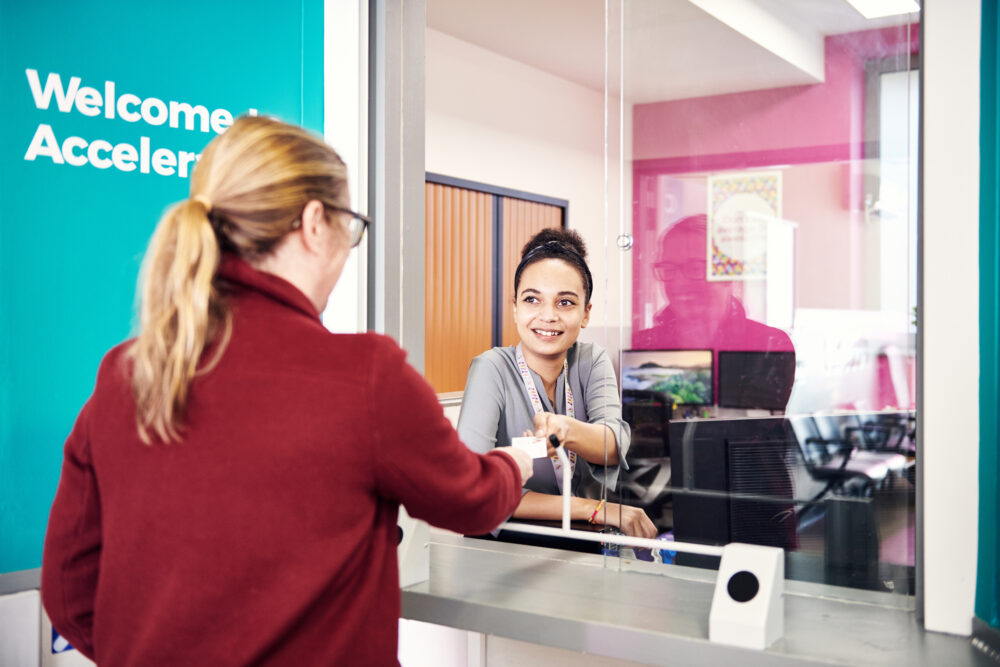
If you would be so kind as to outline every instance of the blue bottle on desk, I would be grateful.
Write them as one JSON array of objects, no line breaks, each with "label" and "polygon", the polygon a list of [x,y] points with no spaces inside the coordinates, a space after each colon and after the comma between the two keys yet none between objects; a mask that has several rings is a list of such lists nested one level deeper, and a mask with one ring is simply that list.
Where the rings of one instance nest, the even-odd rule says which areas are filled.
[{"label": "blue bottle on desk", "polygon": [[[664,548],[658,550],[658,559],[665,564],[673,564],[677,552],[676,551]],[[658,540],[669,541],[673,541],[674,538],[672,530],[662,534],[657,537]]]}]

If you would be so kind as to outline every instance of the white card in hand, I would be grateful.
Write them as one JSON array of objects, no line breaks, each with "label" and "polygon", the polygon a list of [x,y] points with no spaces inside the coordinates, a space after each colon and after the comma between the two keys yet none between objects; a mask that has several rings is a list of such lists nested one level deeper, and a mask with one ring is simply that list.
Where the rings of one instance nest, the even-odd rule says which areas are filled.
[{"label": "white card in hand", "polygon": [[545,458],[547,455],[547,446],[545,437],[516,437],[511,440],[512,446],[526,452],[533,458]]}]

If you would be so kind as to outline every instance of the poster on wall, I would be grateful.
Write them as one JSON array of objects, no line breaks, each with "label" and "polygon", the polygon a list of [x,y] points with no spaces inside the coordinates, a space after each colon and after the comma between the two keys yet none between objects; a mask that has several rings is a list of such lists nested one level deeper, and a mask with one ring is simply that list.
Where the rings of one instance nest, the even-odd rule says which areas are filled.
[{"label": "poster on wall", "polygon": [[42,3],[22,1],[0,3],[0,97],[4,105],[4,121],[0,126],[0,340],[0,573],[38,568],[49,508],[59,479],[63,443],[91,390],[102,354],[132,333],[137,273],[148,239],[164,210],[188,194],[191,172],[204,146],[243,114],[270,115],[323,132],[323,0],[288,3],[248,0],[238,4],[185,0],[163,3],[53,1]]},{"label": "poster on wall", "polygon": [[781,171],[748,171],[708,176],[708,194],[707,279],[711,281],[757,280],[767,278],[767,238],[769,222],[781,218]]}]

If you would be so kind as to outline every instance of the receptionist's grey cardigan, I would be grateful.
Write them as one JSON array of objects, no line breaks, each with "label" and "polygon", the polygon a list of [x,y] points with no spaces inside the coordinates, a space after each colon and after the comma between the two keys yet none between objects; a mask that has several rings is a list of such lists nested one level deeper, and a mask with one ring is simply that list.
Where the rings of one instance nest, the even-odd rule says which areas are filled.
[{"label": "receptionist's grey cardigan", "polygon": [[[467,379],[458,426],[459,437],[473,451],[485,453],[497,446],[509,446],[511,438],[521,436],[527,430],[533,430],[534,410],[517,365],[514,346],[493,348],[476,357],[471,364]],[[630,440],[630,428],[621,418],[621,406],[613,367],[607,353],[597,345],[578,341],[567,351],[568,377],[573,396],[576,419],[591,423],[606,423],[616,435],[620,459],[624,463]],[[610,490],[616,486],[619,466],[610,464],[605,475],[602,464],[590,464],[578,456],[572,485],[573,495],[592,498],[600,497],[600,485],[606,483]],[[559,490],[552,464],[548,458],[534,460],[534,474],[524,489],[549,494],[558,494]],[[563,373],[559,377],[555,390],[556,406],[552,406],[544,390],[543,380],[530,370],[545,411],[566,414]]]}]

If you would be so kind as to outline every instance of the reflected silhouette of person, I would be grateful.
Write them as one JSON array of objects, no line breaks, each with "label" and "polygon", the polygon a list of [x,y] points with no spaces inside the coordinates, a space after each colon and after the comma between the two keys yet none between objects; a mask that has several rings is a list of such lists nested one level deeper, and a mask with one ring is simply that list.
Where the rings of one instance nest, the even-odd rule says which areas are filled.
[{"label": "reflected silhouette of person", "polygon": [[669,304],[654,316],[654,325],[633,335],[633,347],[637,349],[712,349],[717,362],[718,350],[795,352],[789,335],[781,330],[748,318],[744,306],[734,294],[733,281],[707,281],[707,217],[702,214],[687,217],[674,224],[661,238],[657,260],[652,268],[657,279],[663,286]]},{"label": "reflected silhouette of person", "polygon": [[[633,334],[634,349],[697,350],[712,350],[714,367],[713,380],[714,396],[719,397],[719,351],[794,352],[792,341],[786,332],[747,317],[746,309],[734,293],[734,281],[708,281],[707,276],[707,215],[701,214],[683,218],[668,229],[660,240],[657,260],[652,268],[658,281],[662,284],[668,303],[654,318],[654,326]],[[798,545],[794,505],[750,500],[731,500],[731,512],[739,518],[740,541],[792,549]],[[784,454],[780,449],[761,447],[753,464],[762,484],[756,493],[774,498],[792,498],[793,489]],[[745,377],[739,379],[743,384],[758,382],[781,397],[780,403],[786,406],[794,378],[794,361],[792,374],[779,377]],[[747,438],[754,437],[754,427],[747,426]]]},{"label": "reflected silhouette of person", "polygon": [[[711,281],[707,279],[708,234],[707,215],[699,214],[683,218],[668,229],[660,240],[657,260],[652,267],[655,276],[662,285],[668,304],[654,316],[654,325],[633,335],[633,349],[698,350],[712,350],[714,363],[713,395],[719,397],[719,351],[794,352],[793,343],[786,332],[748,317],[744,305],[734,292],[735,281]],[[784,408],[790,395],[795,372],[790,376],[759,378],[762,387],[773,396],[777,391],[777,400]]]}]

